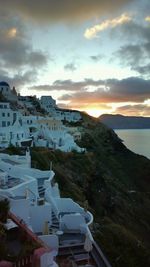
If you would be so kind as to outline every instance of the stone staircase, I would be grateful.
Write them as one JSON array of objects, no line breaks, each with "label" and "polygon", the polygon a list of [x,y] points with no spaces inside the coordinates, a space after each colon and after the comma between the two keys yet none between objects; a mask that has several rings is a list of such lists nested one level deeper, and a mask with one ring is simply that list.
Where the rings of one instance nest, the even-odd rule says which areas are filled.
[{"label": "stone staircase", "polygon": [[38,189],[39,195],[40,197],[44,197],[45,192],[45,188],[43,186],[39,186]]},{"label": "stone staircase", "polygon": [[49,233],[53,233],[52,234],[59,230],[59,222],[56,216],[52,210],[52,223],[49,229]]}]

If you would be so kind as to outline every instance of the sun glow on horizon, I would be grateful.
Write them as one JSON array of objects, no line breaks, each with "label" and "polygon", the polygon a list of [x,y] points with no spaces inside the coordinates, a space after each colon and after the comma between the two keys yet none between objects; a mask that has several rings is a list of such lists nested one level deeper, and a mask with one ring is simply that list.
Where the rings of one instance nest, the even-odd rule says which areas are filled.
[{"label": "sun glow on horizon", "polygon": [[105,113],[111,113],[111,111],[108,112],[108,110],[101,109],[97,109],[91,108],[93,109],[86,109],[85,112],[89,114],[89,115],[97,118],[101,115]]}]

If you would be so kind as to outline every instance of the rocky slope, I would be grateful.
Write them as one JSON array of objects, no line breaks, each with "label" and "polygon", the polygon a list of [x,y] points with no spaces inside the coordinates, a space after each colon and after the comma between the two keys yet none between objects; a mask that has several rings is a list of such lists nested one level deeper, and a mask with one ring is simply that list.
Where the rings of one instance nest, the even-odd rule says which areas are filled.
[{"label": "rocky slope", "polygon": [[150,179],[150,160],[142,156],[137,155],[128,150],[113,131],[102,124],[96,119],[83,114],[83,122],[81,123],[82,131],[82,139],[80,142],[81,147],[86,147],[87,152],[83,154],[79,154],[75,152],[67,153],[63,153],[59,151],[51,151],[47,149],[37,148],[32,148],[32,166],[43,169],[49,169],[51,160],[53,163],[53,168],[56,173],[56,180],[59,184],[62,196],[71,197],[83,206],[85,201],[88,200],[89,208],[93,214],[95,219],[93,227],[93,233],[95,238],[106,255],[113,267],[141,267],[150,266],[150,193],[149,189]]}]

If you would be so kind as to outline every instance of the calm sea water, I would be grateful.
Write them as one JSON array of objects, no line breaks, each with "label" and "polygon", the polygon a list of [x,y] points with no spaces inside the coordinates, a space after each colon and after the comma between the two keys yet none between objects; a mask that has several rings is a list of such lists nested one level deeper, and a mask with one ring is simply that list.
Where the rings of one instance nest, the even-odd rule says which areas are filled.
[{"label": "calm sea water", "polygon": [[130,129],[124,130],[120,129],[122,130],[115,130],[116,134],[124,141],[125,146],[134,152],[138,154],[144,155],[150,159],[150,129]]}]

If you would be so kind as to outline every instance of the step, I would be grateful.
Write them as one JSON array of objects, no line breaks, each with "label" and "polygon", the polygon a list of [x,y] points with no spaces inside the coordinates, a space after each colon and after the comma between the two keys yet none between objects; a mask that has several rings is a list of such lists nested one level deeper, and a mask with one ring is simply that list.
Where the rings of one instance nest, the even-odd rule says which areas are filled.
[{"label": "step", "polygon": [[59,223],[59,221],[55,219],[52,218],[52,222],[55,223]]},{"label": "step", "polygon": [[[61,256],[62,255],[70,255],[70,254],[72,255],[85,254],[85,251],[81,245],[76,243],[75,245],[74,240],[71,241],[70,239],[70,244],[68,241],[66,244],[64,240],[64,246],[60,247],[59,248],[59,253],[57,253]],[[62,245],[62,240],[61,243]]]},{"label": "step", "polygon": [[51,225],[54,226],[59,227],[59,223],[52,222]]}]

